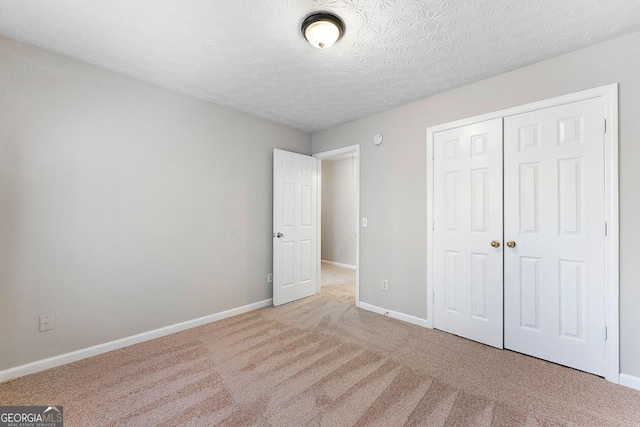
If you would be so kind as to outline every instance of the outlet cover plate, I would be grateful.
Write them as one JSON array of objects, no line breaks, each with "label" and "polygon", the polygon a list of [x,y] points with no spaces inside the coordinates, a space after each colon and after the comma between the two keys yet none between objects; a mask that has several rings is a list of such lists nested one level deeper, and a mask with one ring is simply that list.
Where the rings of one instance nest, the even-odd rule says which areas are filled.
[{"label": "outlet cover plate", "polygon": [[53,329],[53,315],[41,315],[39,318],[40,323],[39,324],[39,328],[40,332],[48,331]]}]

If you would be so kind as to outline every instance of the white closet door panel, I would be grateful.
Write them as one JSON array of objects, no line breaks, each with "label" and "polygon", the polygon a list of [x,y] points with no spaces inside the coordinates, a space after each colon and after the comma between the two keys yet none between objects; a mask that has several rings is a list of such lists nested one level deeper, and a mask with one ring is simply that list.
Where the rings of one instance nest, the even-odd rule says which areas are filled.
[{"label": "white closet door panel", "polygon": [[603,108],[602,100],[598,98],[504,118],[504,183],[505,241],[515,241],[515,248],[505,248],[505,347],[520,352],[599,375],[605,374],[605,341],[603,332],[605,323],[604,247],[604,201]]},{"label": "white closet door panel", "polygon": [[502,247],[492,248],[491,240],[502,242],[502,118],[436,133],[434,137],[434,303],[434,326],[439,329],[493,346],[503,348],[503,278]]}]

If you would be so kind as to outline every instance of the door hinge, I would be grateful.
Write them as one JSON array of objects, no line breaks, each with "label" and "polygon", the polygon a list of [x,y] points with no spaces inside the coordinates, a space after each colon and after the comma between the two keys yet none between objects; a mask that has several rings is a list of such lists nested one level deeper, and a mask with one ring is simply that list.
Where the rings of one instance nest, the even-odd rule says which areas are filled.
[{"label": "door hinge", "polygon": [[603,335],[605,342],[607,339],[607,326],[605,325],[603,329]]},{"label": "door hinge", "polygon": [[604,236],[607,236],[608,234],[608,226],[607,222],[604,222]]},{"label": "door hinge", "polygon": [[606,133],[607,131],[607,120],[605,119],[603,119],[603,133]]},{"label": "door hinge", "polygon": [[435,292],[436,291],[432,290],[432,302],[435,302]]}]

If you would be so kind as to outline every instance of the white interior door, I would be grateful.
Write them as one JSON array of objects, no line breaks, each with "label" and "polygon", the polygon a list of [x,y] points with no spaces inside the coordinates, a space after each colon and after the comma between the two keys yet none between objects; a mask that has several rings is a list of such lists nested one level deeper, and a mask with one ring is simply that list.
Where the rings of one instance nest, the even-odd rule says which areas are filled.
[{"label": "white interior door", "polygon": [[520,352],[599,375],[605,375],[605,290],[604,263],[605,259],[603,109],[601,97],[505,118],[504,126],[504,158],[505,242],[515,242],[515,248],[505,247],[505,347]]},{"label": "white interior door", "polygon": [[273,302],[276,306],[315,294],[317,275],[317,237],[318,233],[317,210],[317,201],[318,179],[316,158],[276,149],[274,153],[273,206]]},{"label": "white interior door", "polygon": [[503,346],[503,249],[501,245],[503,228],[502,193],[502,118],[440,132],[434,135],[434,229],[433,233],[434,297],[434,327],[467,338],[500,348]]}]

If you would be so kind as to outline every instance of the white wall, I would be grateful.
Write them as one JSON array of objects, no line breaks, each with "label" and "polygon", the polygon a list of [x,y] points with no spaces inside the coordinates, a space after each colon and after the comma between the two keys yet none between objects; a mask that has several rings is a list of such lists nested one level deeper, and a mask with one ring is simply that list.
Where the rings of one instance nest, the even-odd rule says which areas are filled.
[{"label": "white wall", "polygon": [[330,261],[355,266],[356,262],[356,223],[357,199],[355,159],[350,157],[345,159],[333,160],[322,160],[321,192],[322,196],[321,204],[322,226],[321,235],[322,239],[321,250],[322,260]]},{"label": "white wall", "polygon": [[[0,370],[271,298],[272,290],[266,279],[272,264],[272,149],[277,148],[310,154],[309,134],[172,92],[168,90],[0,37]],[[38,314],[54,314],[54,331],[38,333]]]},{"label": "white wall", "polygon": [[[567,54],[517,70],[325,131],[313,135],[313,152],[317,153],[357,143],[361,143],[361,216],[369,218],[369,228],[361,230],[360,297],[363,302],[420,317],[426,317],[426,127],[431,126],[608,84],[619,82],[620,154],[620,234],[621,272],[620,295],[621,335],[621,372],[640,377],[640,253],[637,248],[640,237],[640,176],[638,165],[640,156],[640,32]],[[386,138],[381,146],[371,144],[373,135],[379,132]],[[382,277],[389,279],[389,292],[381,291],[379,284]]]}]

